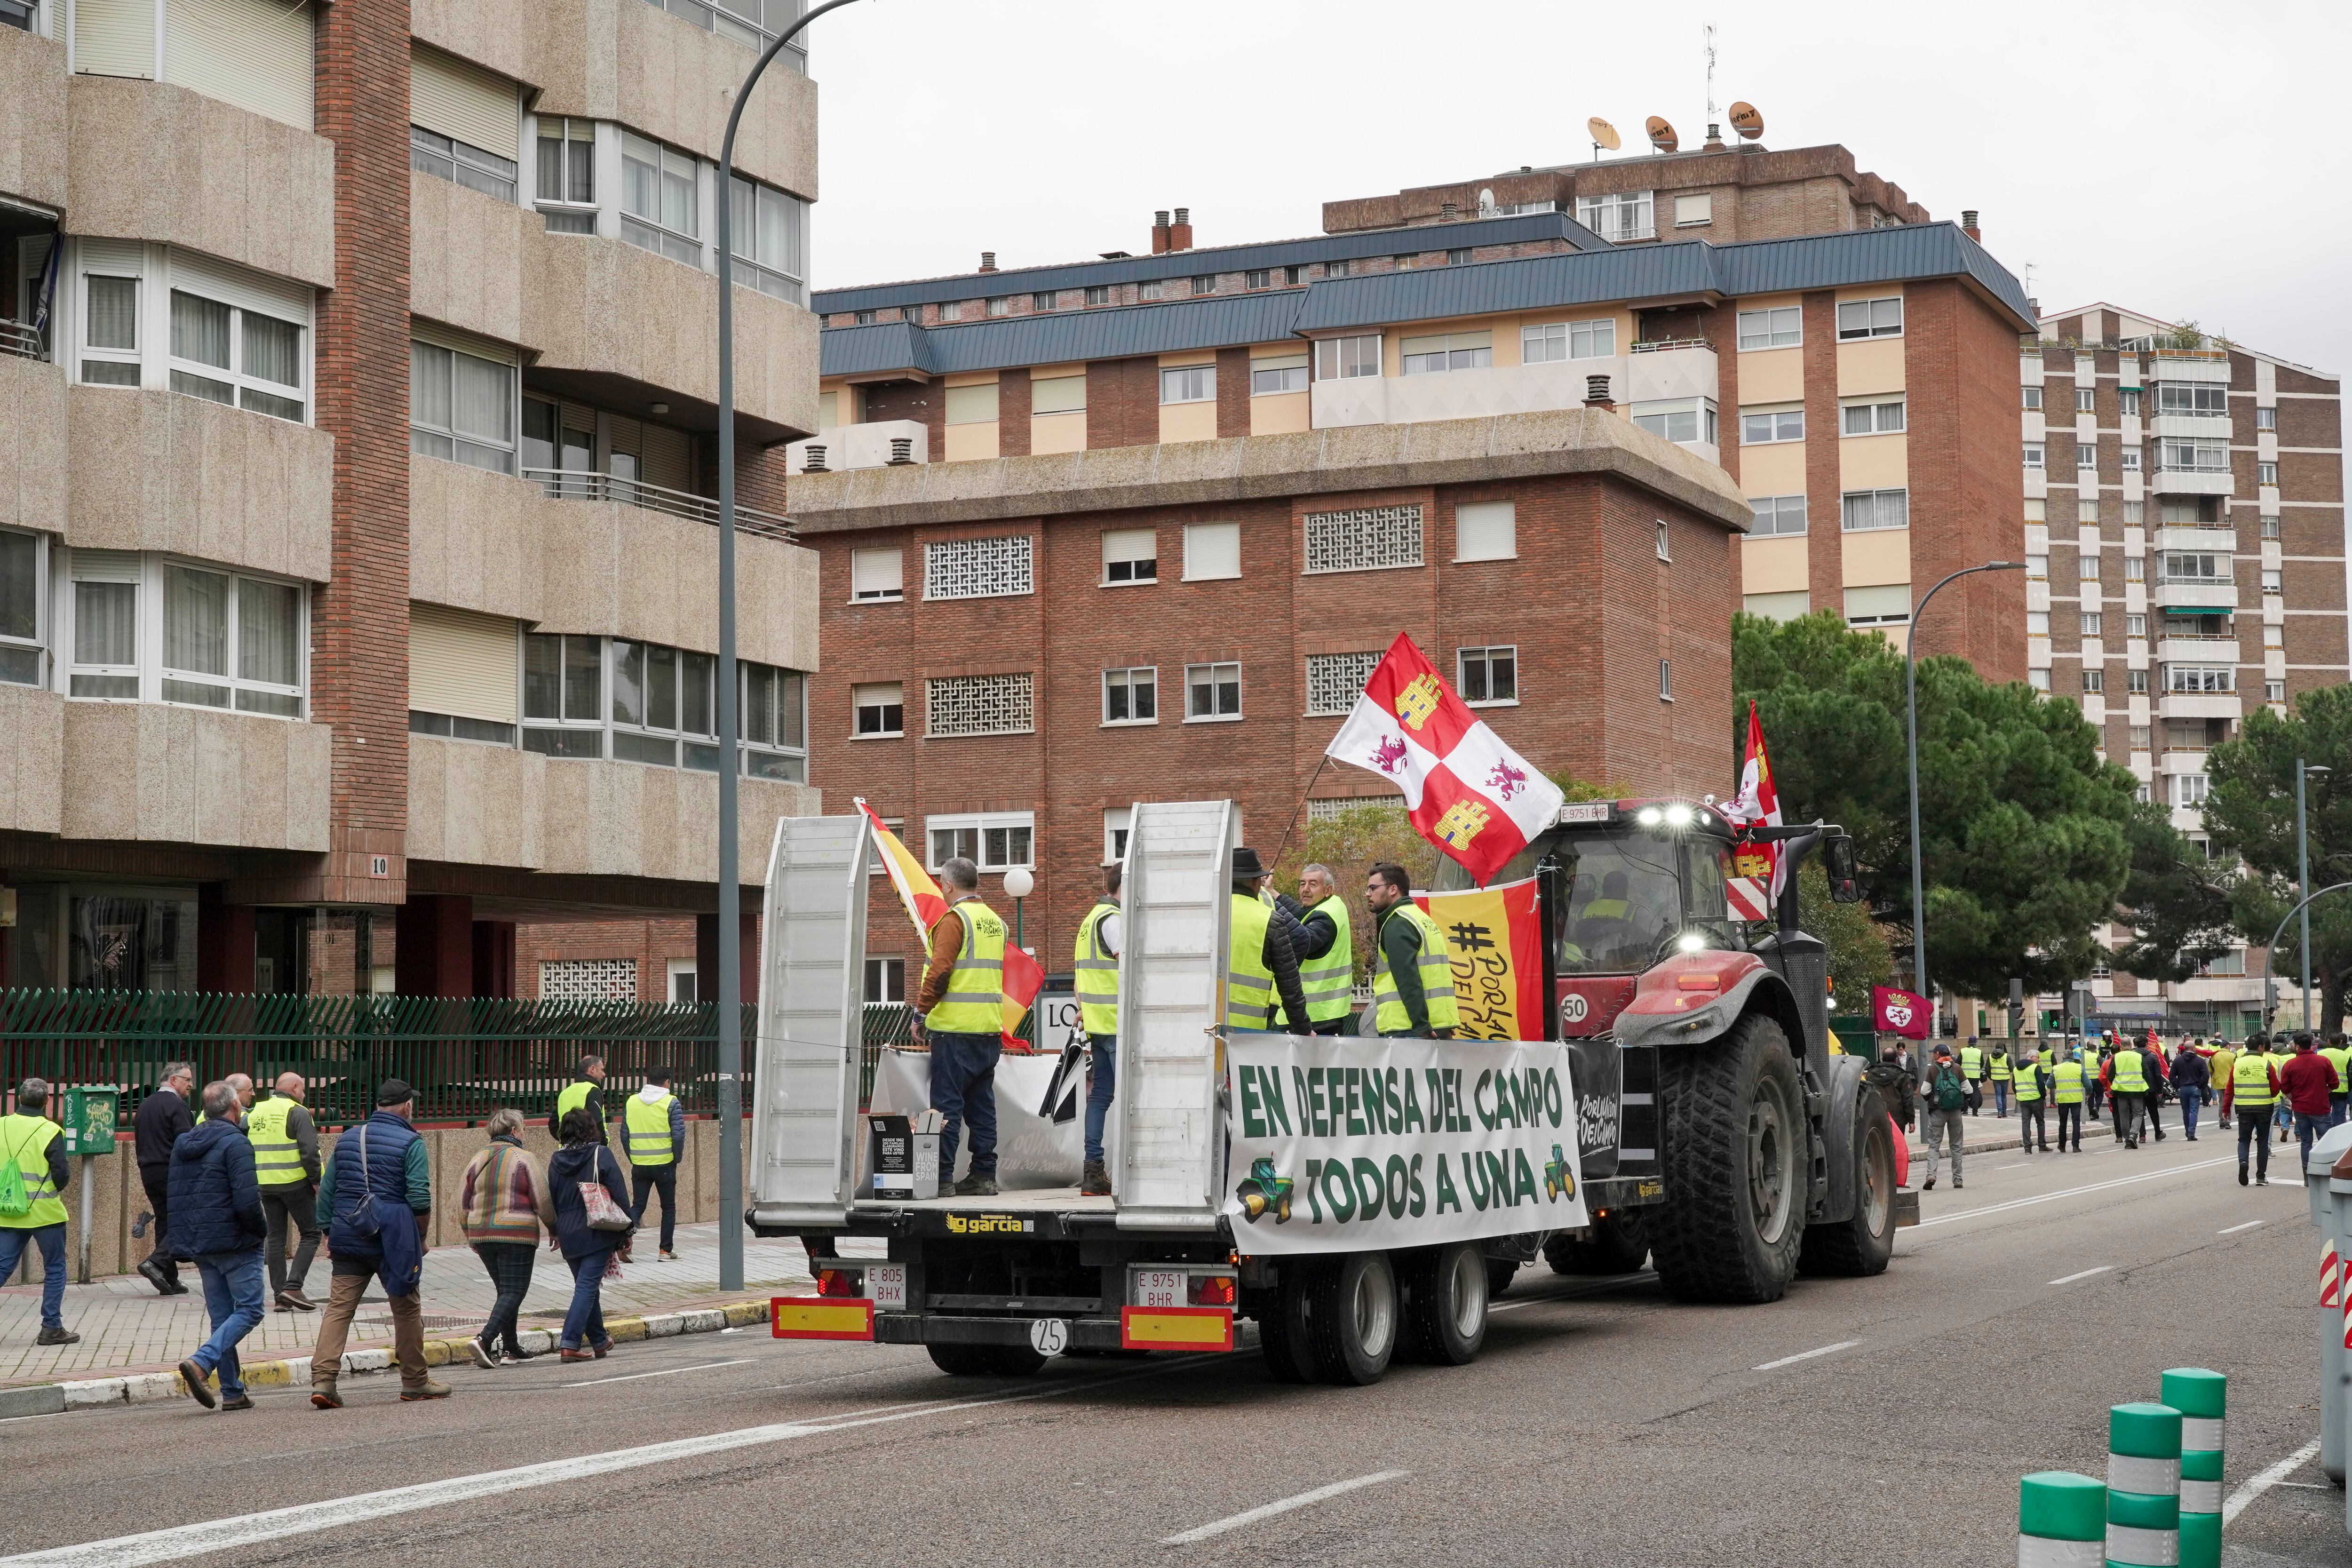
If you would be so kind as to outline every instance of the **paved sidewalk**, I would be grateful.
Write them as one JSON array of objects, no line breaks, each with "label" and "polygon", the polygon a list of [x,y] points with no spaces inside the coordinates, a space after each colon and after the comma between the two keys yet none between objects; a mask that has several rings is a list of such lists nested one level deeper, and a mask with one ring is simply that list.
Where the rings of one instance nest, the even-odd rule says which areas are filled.
[{"label": "paved sidewalk", "polygon": [[[137,1274],[68,1289],[63,1316],[67,1326],[83,1336],[79,1344],[37,1347],[39,1287],[0,1288],[0,1386],[169,1369],[207,1338],[209,1324],[194,1265],[182,1265],[189,1295],[163,1299]],[[642,1233],[636,1261],[624,1266],[624,1279],[605,1283],[602,1301],[607,1318],[765,1298],[780,1288],[808,1286],[804,1252],[797,1240],[745,1239],[745,1291],[722,1295],[718,1289],[717,1226],[708,1224],[677,1227],[677,1262],[653,1261],[657,1232]],[[484,1266],[468,1247],[442,1247],[425,1256],[423,1289],[425,1334],[462,1336],[479,1327],[496,1296]],[[270,1311],[239,1348],[246,1362],[307,1354],[316,1340],[320,1314]],[[524,1310],[523,1328],[557,1329],[571,1295],[572,1279],[560,1256],[541,1247]],[[352,1349],[390,1343],[391,1321],[378,1286],[373,1287],[354,1321]],[[306,1283],[306,1291],[323,1303],[330,1285],[330,1265],[322,1251]]]}]

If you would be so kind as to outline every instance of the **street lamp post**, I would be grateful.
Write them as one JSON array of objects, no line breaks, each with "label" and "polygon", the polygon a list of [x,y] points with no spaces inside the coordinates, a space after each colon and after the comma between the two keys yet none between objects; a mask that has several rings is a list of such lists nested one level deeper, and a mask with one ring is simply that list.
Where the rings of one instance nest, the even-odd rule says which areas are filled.
[{"label": "street lamp post", "polygon": [[1015,918],[1014,944],[1015,948],[1025,948],[1023,918],[1024,900],[1034,891],[1034,876],[1026,868],[1014,867],[1004,873],[1003,883],[1006,893],[1013,900]]},{"label": "street lamp post", "polygon": [[735,564],[736,497],[731,275],[731,155],[743,110],[757,82],[783,47],[814,18],[854,0],[829,0],[809,10],[767,45],[736,91],[725,131],[719,167],[716,233],[718,259],[718,429],[719,649],[719,839],[718,1114],[719,1121],[719,1289],[739,1291],[743,1286],[740,981],[740,898],[739,856],[739,735]]},{"label": "street lamp post", "polygon": [[[2310,904],[2325,895],[2352,887],[2352,881],[2336,883],[2312,892],[2301,900],[2295,907],[2284,915],[2275,929],[2270,949],[2273,951],[2288,921],[2301,915],[2304,921],[2304,929],[2307,931],[2308,921],[2307,910]],[[2276,1002],[2276,984],[2274,973],[2267,978],[2265,986],[2266,1001],[2264,1024],[2266,1028],[2273,1026]],[[2306,1011],[2304,1026],[2309,1029],[2307,988],[2305,1004]]]},{"label": "street lamp post", "polygon": [[1935,1035],[1940,1035],[1940,1014],[1927,987],[1927,979],[1917,760],[1916,673],[1919,626],[1928,605],[1942,588],[1958,578],[1977,573],[2022,569],[2021,562],[1996,561],[1956,571],[1936,583],[1912,609],[1906,640],[1906,708],[1914,946],[1913,987],[1929,1007]]},{"label": "street lamp post", "polygon": [[[2297,890],[2309,893],[2308,844],[2305,819],[2305,775],[2331,772],[2326,765],[2307,765],[2303,758],[2297,757],[2295,787],[2298,863]],[[2307,1032],[2313,1028],[2311,1014],[2311,963],[2308,908],[2311,899],[2306,896],[2298,907],[2300,916],[2299,939],[2301,952],[2301,1027]]]}]

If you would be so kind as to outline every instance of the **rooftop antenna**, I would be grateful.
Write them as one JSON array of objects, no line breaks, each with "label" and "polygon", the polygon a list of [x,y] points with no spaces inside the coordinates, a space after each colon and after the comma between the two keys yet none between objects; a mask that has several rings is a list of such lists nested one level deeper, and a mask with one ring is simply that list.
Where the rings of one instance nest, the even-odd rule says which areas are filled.
[{"label": "rooftop antenna", "polygon": [[1717,121],[1717,107],[1713,93],[1713,80],[1717,60],[1716,36],[1716,26],[1710,21],[1704,26],[1704,50],[1706,61],[1706,119],[1711,124]]},{"label": "rooftop antenna", "polygon": [[1622,140],[1619,133],[1608,121],[1598,116],[1588,119],[1588,131],[1591,138],[1593,162],[1598,163],[1602,150],[1614,151],[1621,149]]}]

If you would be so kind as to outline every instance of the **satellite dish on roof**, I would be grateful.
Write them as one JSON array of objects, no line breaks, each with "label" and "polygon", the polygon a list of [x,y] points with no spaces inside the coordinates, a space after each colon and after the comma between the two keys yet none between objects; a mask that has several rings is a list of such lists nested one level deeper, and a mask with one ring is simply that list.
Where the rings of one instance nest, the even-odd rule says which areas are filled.
[{"label": "satellite dish on roof", "polygon": [[1764,130],[1763,117],[1752,104],[1741,100],[1730,105],[1729,122],[1741,138],[1751,142],[1759,139]]},{"label": "satellite dish on roof", "polygon": [[1611,151],[1619,150],[1622,146],[1622,140],[1619,133],[1610,122],[1602,118],[1596,116],[1588,120],[1588,129],[1591,141],[1596,146]]},{"label": "satellite dish on roof", "polygon": [[1671,153],[1678,148],[1678,137],[1671,123],[1660,116],[1654,115],[1647,118],[1645,129],[1654,150],[1661,153]]}]

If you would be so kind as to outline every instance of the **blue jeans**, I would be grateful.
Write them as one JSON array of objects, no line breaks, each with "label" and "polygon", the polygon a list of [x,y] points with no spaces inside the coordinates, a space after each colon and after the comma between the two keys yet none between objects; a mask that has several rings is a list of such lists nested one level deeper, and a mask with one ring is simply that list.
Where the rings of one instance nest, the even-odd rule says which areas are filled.
[{"label": "blue jeans", "polygon": [[2347,1096],[2344,1094],[2331,1095],[2331,1106],[2329,1122],[2331,1128],[2343,1123],[2347,1116]]},{"label": "blue jeans", "polygon": [[2191,1139],[2196,1138],[2203,1091],[2200,1089],[2192,1088],[2182,1092],[2180,1099],[2181,1115],[2186,1136]]},{"label": "blue jeans", "polygon": [[61,1311],[67,1278],[65,1223],[31,1228],[0,1227],[0,1280],[14,1276],[27,1243],[37,1243],[43,1258],[44,1272],[41,1313],[44,1329],[63,1328]]},{"label": "blue jeans", "polygon": [[2270,1146],[2269,1135],[2273,1106],[2254,1107],[2242,1105],[2236,1106],[2235,1116],[2238,1132],[2238,1162],[2242,1167],[2248,1163],[2248,1146],[2250,1140],[2258,1158],[2257,1174],[2266,1177]]},{"label": "blue jeans", "polygon": [[190,1357],[205,1373],[218,1372],[222,1396],[236,1399],[244,1393],[236,1345],[264,1319],[264,1250],[258,1244],[247,1251],[203,1254],[194,1258],[213,1328],[212,1336]]},{"label": "blue jeans", "polygon": [[1992,1083],[1998,1117],[2006,1117],[2009,1113],[2009,1096],[2011,1080],[1994,1079]]},{"label": "blue jeans", "polygon": [[2314,1113],[2294,1112],[2295,1128],[2301,1157],[2298,1172],[2304,1171],[2307,1167],[2313,1142],[2326,1132],[2331,1124],[2330,1115]]},{"label": "blue jeans", "polygon": [[971,1176],[993,1178],[997,1166],[997,1130],[993,1075],[1002,1052],[1002,1035],[935,1031],[929,1033],[931,1058],[930,1103],[945,1119],[940,1139],[940,1173],[943,1187],[952,1179],[964,1121],[969,1119],[971,1133]]},{"label": "blue jeans", "polygon": [[560,1349],[593,1348],[609,1341],[601,1309],[601,1281],[612,1249],[607,1249],[566,1260],[574,1277],[574,1289],[560,1336]]},{"label": "blue jeans", "polygon": [[1084,1157],[1089,1163],[1101,1163],[1104,1159],[1103,1131],[1115,1092],[1116,1035],[1089,1035],[1091,1078],[1086,1110]]}]

